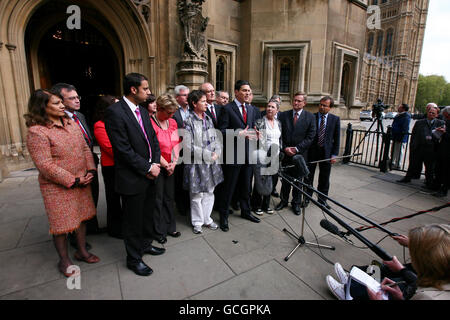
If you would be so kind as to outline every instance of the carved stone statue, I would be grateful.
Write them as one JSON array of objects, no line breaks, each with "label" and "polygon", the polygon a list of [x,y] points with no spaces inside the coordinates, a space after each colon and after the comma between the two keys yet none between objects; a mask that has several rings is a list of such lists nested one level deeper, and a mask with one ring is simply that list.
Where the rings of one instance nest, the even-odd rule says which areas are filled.
[{"label": "carved stone statue", "polygon": [[202,5],[205,0],[178,0],[178,9],[179,17],[184,29],[184,45],[183,60],[196,60],[207,61],[207,42],[204,33],[208,24],[209,18],[204,18],[202,15]]}]

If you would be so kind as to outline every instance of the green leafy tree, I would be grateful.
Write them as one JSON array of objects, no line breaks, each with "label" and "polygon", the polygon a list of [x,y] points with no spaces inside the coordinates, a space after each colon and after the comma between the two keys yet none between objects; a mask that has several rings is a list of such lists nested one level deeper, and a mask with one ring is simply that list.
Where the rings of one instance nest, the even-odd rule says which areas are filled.
[{"label": "green leafy tree", "polygon": [[418,87],[416,97],[416,110],[421,112],[425,112],[425,108],[428,103],[433,102],[439,105],[442,105],[442,102],[447,101],[447,94],[449,99],[450,97],[450,91],[447,93],[448,89],[447,90],[448,84],[443,76],[436,75],[432,75],[428,76],[419,75]]}]

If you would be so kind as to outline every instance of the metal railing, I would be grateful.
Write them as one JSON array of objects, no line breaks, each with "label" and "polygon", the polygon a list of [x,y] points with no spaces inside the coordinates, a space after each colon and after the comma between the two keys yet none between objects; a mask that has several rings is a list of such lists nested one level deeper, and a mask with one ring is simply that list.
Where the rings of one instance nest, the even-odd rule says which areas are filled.
[{"label": "metal railing", "polygon": [[[395,145],[395,143],[392,139],[392,130],[391,126],[388,126],[386,132],[365,130],[353,129],[351,123],[349,123],[346,132],[346,141],[344,155],[356,154],[360,153],[360,155],[344,159],[344,163],[353,163],[370,167],[379,168],[381,172],[386,172],[389,170],[393,170],[406,172],[409,165],[409,149],[411,135],[409,132],[405,133],[408,137],[407,142]],[[393,158],[398,158],[398,163],[392,163]],[[394,152],[399,153],[397,157],[394,157]]]}]

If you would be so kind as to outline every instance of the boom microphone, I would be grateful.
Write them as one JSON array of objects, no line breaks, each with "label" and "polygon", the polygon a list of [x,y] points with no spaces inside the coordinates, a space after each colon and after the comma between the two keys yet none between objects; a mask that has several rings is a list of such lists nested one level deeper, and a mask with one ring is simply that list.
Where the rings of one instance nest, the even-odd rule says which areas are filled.
[{"label": "boom microphone", "polygon": [[340,236],[338,237],[347,238],[345,237],[346,233],[344,232],[339,230],[338,227],[329,221],[325,219],[322,219],[320,222],[320,226],[331,233]]}]

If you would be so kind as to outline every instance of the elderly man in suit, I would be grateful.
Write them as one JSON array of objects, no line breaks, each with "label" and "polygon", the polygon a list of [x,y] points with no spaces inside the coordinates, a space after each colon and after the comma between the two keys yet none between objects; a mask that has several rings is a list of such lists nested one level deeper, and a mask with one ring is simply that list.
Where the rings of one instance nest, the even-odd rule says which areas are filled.
[{"label": "elderly man in suit", "polygon": [[406,176],[396,182],[407,183],[411,182],[411,179],[419,179],[422,169],[422,164],[425,164],[425,189],[436,189],[435,173],[436,157],[436,148],[438,140],[433,131],[437,128],[444,125],[444,121],[437,119],[439,108],[434,104],[428,104],[427,109],[427,118],[416,121],[412,130],[410,144],[410,150],[409,165]]},{"label": "elderly man in suit", "polygon": [[144,252],[155,256],[164,253],[165,249],[152,246],[153,235],[153,209],[155,205],[155,180],[160,172],[160,148],[147,111],[139,105],[149,97],[150,91],[147,78],[139,73],[126,74],[123,83],[124,97],[108,108],[105,113],[105,127],[113,149],[116,176],[115,189],[121,195],[124,213],[123,226],[124,241],[127,254],[127,267],[138,275],[147,276],[153,273],[152,269],[142,261]]},{"label": "elderly man in suit", "polygon": [[403,156],[403,152],[405,144],[408,140],[408,135],[411,117],[411,116],[408,112],[409,108],[408,104],[400,104],[397,109],[398,113],[395,117],[392,124],[392,133],[393,147],[391,165],[391,169],[400,169],[400,163]]},{"label": "elderly man in suit", "polygon": [[216,92],[216,103],[221,106],[224,106],[228,104],[229,102],[230,96],[229,98],[229,93],[226,91],[221,90]]},{"label": "elderly man in suit", "polygon": [[433,196],[440,197],[446,197],[447,195],[450,184],[450,106],[448,106],[443,109],[441,113],[445,122],[445,126],[436,129],[441,135],[438,146],[436,173],[437,183],[440,189],[435,193],[433,193]]},{"label": "elderly man in suit", "polygon": [[212,118],[213,122],[215,128],[218,128],[218,122],[222,112],[223,108],[223,106],[215,103],[216,101],[216,97],[215,90],[211,83],[206,82],[201,85],[200,84],[199,90],[205,93],[207,100],[207,107],[206,114]]},{"label": "elderly man in suit", "polygon": [[[311,162],[328,159],[330,160],[319,163],[319,171],[318,186],[317,190],[326,195],[328,195],[330,184],[330,176],[332,164],[336,162],[335,156],[336,158],[338,156],[340,144],[340,118],[333,114],[329,113],[334,106],[334,102],[333,98],[329,96],[325,96],[320,100],[319,105],[318,112],[314,114],[316,123],[318,128],[313,142],[308,151],[308,161]],[[317,163],[310,163],[308,166],[310,174],[307,180],[310,185],[313,186],[314,179]],[[317,200],[330,210],[330,207],[326,201],[326,199],[319,195]],[[310,190],[307,192],[312,196],[312,191]]]},{"label": "elderly man in suit", "polygon": [[[316,120],[313,114],[303,109],[307,101],[307,94],[300,92],[296,92],[293,98],[293,109],[281,113],[278,118],[282,126],[282,151],[285,155],[282,165],[285,166],[294,165],[294,156],[301,155],[307,160],[307,152],[313,141],[316,133]],[[282,183],[280,198],[280,203],[276,206],[275,210],[279,211],[288,205],[288,202],[291,188],[290,184],[283,180]],[[302,196],[300,192],[293,187],[291,204],[294,214],[299,215]],[[295,167],[288,170],[288,174],[295,178],[299,178]],[[300,188],[300,183],[296,185]]]},{"label": "elderly man in suit", "polygon": [[[183,189],[184,164],[182,163],[175,167],[174,177],[175,179],[175,195],[176,193],[175,201],[178,213],[183,216],[187,216],[190,211],[190,199],[189,192]],[[190,112],[188,102],[188,97],[190,90],[189,88],[183,85],[178,85],[174,88],[175,98],[179,107],[174,114],[173,118],[176,122],[179,129],[184,128],[184,122],[189,116]],[[181,149],[180,157],[182,158],[183,152]]]},{"label": "elderly man in suit", "polygon": [[[249,157],[249,139],[256,138],[256,134],[250,130],[255,127],[255,121],[261,117],[259,109],[250,104],[251,87],[249,82],[244,80],[238,80],[235,85],[235,97],[234,101],[225,106],[219,119],[219,127],[224,136],[224,144],[226,140],[227,131],[238,132],[238,138],[233,138],[233,148],[226,148],[226,152],[225,177],[223,184],[223,192],[219,203],[220,225],[221,230],[225,232],[229,230],[228,221],[229,209],[233,194],[237,187],[242,219],[243,218],[257,223],[261,221],[257,217],[253,216],[250,210],[250,203],[251,185],[253,170]],[[245,139],[244,148],[243,150],[238,149],[239,145],[239,139]],[[243,156],[243,161],[240,161],[241,156]],[[230,158],[230,163],[226,160]]]}]

